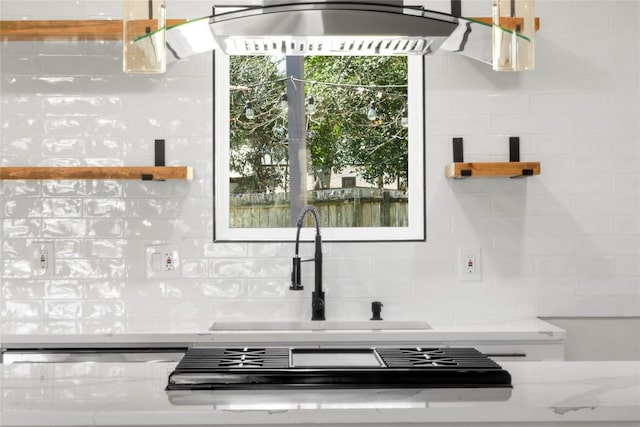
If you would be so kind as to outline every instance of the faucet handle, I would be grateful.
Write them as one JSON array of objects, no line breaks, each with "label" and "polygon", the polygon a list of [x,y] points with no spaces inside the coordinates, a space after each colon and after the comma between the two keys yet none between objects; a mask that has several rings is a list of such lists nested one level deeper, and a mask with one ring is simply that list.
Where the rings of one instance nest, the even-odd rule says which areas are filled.
[{"label": "faucet handle", "polygon": [[301,261],[300,257],[296,255],[292,260],[292,266],[291,279],[290,290],[297,291],[303,290],[305,288],[301,284]]}]

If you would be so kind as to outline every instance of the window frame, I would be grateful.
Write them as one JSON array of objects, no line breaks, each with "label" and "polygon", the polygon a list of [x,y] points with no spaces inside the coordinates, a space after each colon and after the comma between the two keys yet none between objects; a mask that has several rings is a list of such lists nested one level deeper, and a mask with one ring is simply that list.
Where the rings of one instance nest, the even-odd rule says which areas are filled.
[{"label": "window frame", "polygon": [[[408,171],[410,183],[408,218],[408,227],[324,227],[321,231],[323,240],[336,242],[411,241],[426,241],[426,228],[425,117],[425,56],[408,55],[408,86],[407,94],[408,116],[410,125],[408,129]],[[275,242],[295,240],[295,227],[267,228],[229,228],[229,197],[230,191],[229,170],[230,134],[229,130],[230,112],[229,56],[216,49],[213,54],[213,217],[213,242]],[[301,239],[310,241],[313,237],[313,230],[308,227],[301,230]]]}]

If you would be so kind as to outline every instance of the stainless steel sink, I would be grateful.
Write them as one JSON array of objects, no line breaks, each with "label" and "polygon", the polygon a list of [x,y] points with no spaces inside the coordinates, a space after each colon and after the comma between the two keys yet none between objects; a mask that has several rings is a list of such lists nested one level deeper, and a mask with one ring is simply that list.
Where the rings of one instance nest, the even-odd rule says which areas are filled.
[{"label": "stainless steel sink", "polygon": [[336,320],[334,321],[216,321],[208,330],[215,331],[272,331],[276,330],[289,331],[300,331],[309,330],[313,331],[348,330],[368,331],[377,330],[418,330],[431,329],[430,325],[423,321],[351,321],[347,320],[343,321]]}]

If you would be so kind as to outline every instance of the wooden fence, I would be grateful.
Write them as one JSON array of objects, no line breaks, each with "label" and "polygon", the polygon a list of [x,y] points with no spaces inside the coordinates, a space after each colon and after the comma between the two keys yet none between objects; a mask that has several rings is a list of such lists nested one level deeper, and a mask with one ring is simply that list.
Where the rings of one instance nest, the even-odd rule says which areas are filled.
[{"label": "wooden fence", "polygon": [[[366,189],[357,188],[322,190],[310,192],[309,203],[314,205],[318,209],[322,227],[408,227],[408,198],[405,192],[390,190]],[[233,195],[230,200],[230,227],[235,228],[273,228],[290,227],[290,208],[287,194],[248,194],[244,193]]]}]

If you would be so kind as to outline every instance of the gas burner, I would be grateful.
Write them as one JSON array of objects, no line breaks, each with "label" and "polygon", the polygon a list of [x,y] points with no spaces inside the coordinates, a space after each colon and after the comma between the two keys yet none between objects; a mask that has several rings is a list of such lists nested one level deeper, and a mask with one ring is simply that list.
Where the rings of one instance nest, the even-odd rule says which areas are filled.
[{"label": "gas burner", "polygon": [[288,367],[288,349],[284,348],[222,348],[197,347],[189,349],[182,361],[184,367],[190,371],[232,368],[269,368]]},{"label": "gas burner", "polygon": [[497,364],[478,351],[472,348],[425,348],[417,347],[415,348],[380,348],[376,349],[382,359],[388,367],[401,367],[405,368],[414,367],[425,368],[434,367],[443,368],[447,367],[456,368],[470,368],[497,367]]}]

